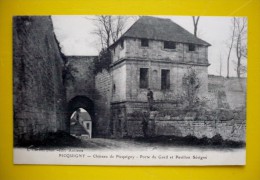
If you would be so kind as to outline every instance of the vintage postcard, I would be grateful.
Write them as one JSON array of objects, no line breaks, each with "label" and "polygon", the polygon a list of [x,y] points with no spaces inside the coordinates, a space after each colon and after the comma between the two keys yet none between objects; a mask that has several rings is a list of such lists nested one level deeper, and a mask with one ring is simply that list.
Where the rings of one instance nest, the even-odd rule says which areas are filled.
[{"label": "vintage postcard", "polygon": [[169,16],[154,16],[83,15],[79,16],[13,16],[13,55],[14,135],[14,164],[102,165],[159,166],[196,165],[246,165],[246,91],[247,69],[247,17]]}]

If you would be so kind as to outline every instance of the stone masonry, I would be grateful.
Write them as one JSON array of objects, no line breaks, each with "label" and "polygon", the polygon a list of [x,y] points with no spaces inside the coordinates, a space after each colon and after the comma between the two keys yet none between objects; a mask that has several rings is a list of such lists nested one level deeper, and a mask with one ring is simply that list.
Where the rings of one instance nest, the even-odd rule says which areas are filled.
[{"label": "stone masonry", "polygon": [[96,89],[99,95],[99,96],[95,101],[95,105],[96,109],[95,110],[96,118],[99,134],[101,136],[107,136],[111,135],[111,105],[112,85],[112,79],[110,73],[106,70],[103,69],[101,73],[100,71],[95,77],[95,81]]},{"label": "stone masonry", "polygon": [[67,100],[68,102],[72,99],[77,96],[85,96],[93,100],[94,99],[96,98],[95,87],[94,65],[94,60],[97,56],[66,56],[67,61],[66,64],[67,67],[69,72],[69,76],[66,80],[66,90]]},{"label": "stone masonry", "polygon": [[66,79],[66,89],[67,99],[68,105],[71,100],[78,96],[83,97],[89,98],[93,103],[94,114],[91,119],[93,123],[96,127],[96,132],[92,132],[97,136],[106,136],[110,134],[110,112],[111,90],[111,77],[109,72],[105,70],[101,71],[95,75],[94,70],[95,67],[94,62],[97,56],[66,56],[67,61],[66,65],[70,73],[70,77]]},{"label": "stone masonry", "polygon": [[[197,77],[200,85],[198,92],[199,97],[207,96],[208,88],[208,49],[209,43],[197,38],[176,24],[169,20],[151,17],[141,17],[119,40],[110,47],[112,55],[111,75],[113,84],[112,83],[113,90],[111,103],[113,131],[114,135],[121,137],[125,135],[125,130],[135,126],[134,122],[130,120],[129,114],[139,109],[140,111],[147,110],[147,89],[149,88],[153,91],[153,95],[156,103],[163,109],[175,109],[178,98],[183,95],[184,89],[183,83],[185,78],[192,70],[196,71]],[[167,43],[172,45],[167,47]],[[166,84],[167,88],[163,86]]]},{"label": "stone masonry", "polygon": [[14,75],[13,79],[14,101],[14,144],[17,145],[26,141],[43,139],[48,132],[55,132],[59,130],[66,130],[67,126],[66,119],[66,98],[65,89],[63,85],[62,73],[64,62],[54,34],[52,22],[50,17],[46,16],[33,17],[29,16],[22,17],[13,17],[13,69]]}]

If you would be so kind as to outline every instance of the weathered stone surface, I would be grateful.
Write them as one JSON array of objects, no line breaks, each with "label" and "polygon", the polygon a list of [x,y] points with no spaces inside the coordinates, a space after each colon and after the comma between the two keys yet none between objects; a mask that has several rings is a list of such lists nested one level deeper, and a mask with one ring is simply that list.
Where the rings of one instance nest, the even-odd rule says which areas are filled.
[{"label": "weathered stone surface", "polygon": [[112,52],[113,54],[113,62],[115,62],[123,58],[133,58],[138,59],[142,58],[149,59],[166,59],[173,62],[185,62],[204,63],[208,63],[207,54],[207,47],[203,46],[197,47],[196,51],[188,51],[188,44],[178,43],[177,42],[176,49],[164,49],[163,46],[164,41],[153,40],[149,40],[149,47],[141,47],[141,40],[139,39],[133,39],[128,38],[124,40],[124,48],[123,48],[119,45],[114,48],[116,49]]},{"label": "weathered stone surface", "polygon": [[94,100],[95,106],[95,112],[97,124],[97,130],[99,135],[102,136],[107,136],[111,135],[111,112],[112,112],[111,108],[112,88],[112,79],[111,74],[106,70],[101,71],[103,72],[98,73],[95,77],[95,86],[96,90],[99,95],[99,97]]},{"label": "weathered stone surface", "polygon": [[[209,116],[206,122],[201,116],[201,114],[192,113],[188,113],[180,118],[172,117],[156,112],[157,116],[150,115],[149,119],[148,128],[149,135],[157,136],[164,135],[171,135],[184,137],[188,135],[192,135],[198,138],[206,137],[211,138],[218,134],[224,139],[238,141],[245,141],[245,118],[241,121],[240,119],[244,118],[243,115],[244,109],[240,109],[240,116],[235,119],[230,119],[227,115],[224,119],[221,113],[224,110],[206,111],[205,114],[214,114],[217,116]],[[127,124],[132,126],[127,129],[128,136],[136,137],[137,136],[143,136],[142,127],[143,112],[134,112],[135,116],[128,115],[128,119]],[[232,116],[238,112],[229,110],[231,111],[227,112]],[[194,117],[192,118],[186,118],[188,117]]]},{"label": "weathered stone surface", "polygon": [[39,139],[43,138],[46,133],[66,129],[66,110],[66,98],[65,89],[63,85],[62,73],[64,62],[53,31],[53,26],[50,17],[45,16],[35,17],[26,16],[22,17],[14,17],[13,22],[13,53],[14,91],[14,143],[18,144],[22,141],[26,140]]},{"label": "weathered stone surface", "polygon": [[229,108],[234,109],[243,107],[246,103],[246,78],[238,78],[234,77],[226,78],[219,76],[209,75],[208,94],[208,98],[209,102],[208,103],[210,107],[215,108]]},{"label": "weathered stone surface", "polygon": [[92,100],[97,98],[97,93],[95,90],[95,84],[94,65],[94,61],[96,57],[97,56],[68,56],[66,57],[67,61],[66,65],[70,74],[73,77],[69,77],[66,81],[66,93],[68,102],[73,98],[77,96],[85,96]]}]

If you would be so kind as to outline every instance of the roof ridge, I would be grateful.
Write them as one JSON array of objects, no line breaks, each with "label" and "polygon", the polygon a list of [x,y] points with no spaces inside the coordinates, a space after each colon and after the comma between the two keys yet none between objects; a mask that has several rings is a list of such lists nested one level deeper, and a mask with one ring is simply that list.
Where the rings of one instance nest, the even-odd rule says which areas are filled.
[{"label": "roof ridge", "polygon": [[165,18],[152,16],[140,16],[146,18],[151,18],[165,20],[170,20],[171,22],[171,19],[169,18]]},{"label": "roof ridge", "polygon": [[140,18],[144,17],[142,16],[134,22],[131,26],[130,28],[129,27],[127,31],[126,29],[126,32],[121,35],[121,36],[118,40],[122,38],[121,37],[123,37],[129,30],[130,32],[130,29],[132,29],[135,24],[140,20]]},{"label": "roof ridge", "polygon": [[112,44],[108,47],[108,49],[118,43],[124,36],[129,30],[130,32],[130,28],[131,30],[133,26],[139,21],[141,17],[144,17],[142,16],[134,22],[121,36]]},{"label": "roof ridge", "polygon": [[[194,38],[196,38],[200,40],[205,42],[204,40],[203,40],[196,36],[192,33],[187,30],[172,20],[170,18],[170,21],[179,27],[183,29],[181,30],[183,30],[190,34],[194,36]],[[210,44],[208,43],[206,42],[207,44]]]},{"label": "roof ridge", "polygon": [[169,18],[165,18],[150,16],[141,16],[138,20],[134,22],[130,28],[115,42],[109,47],[111,47],[115,45],[123,38],[129,37],[130,38],[144,38],[156,40],[165,41],[167,40],[170,41],[186,43],[200,44],[201,45],[210,46],[210,44],[203,40],[197,37],[193,34]]}]

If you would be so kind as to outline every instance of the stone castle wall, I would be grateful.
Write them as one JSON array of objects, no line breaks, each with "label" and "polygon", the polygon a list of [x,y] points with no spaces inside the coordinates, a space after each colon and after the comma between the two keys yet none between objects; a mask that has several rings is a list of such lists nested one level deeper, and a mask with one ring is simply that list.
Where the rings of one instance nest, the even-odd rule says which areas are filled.
[{"label": "stone castle wall", "polygon": [[96,96],[95,87],[94,64],[94,61],[96,57],[97,56],[68,56],[66,57],[67,61],[66,65],[70,74],[67,76],[69,76],[66,80],[66,88],[67,100],[69,101],[73,98],[77,96],[85,96],[93,100]]},{"label": "stone castle wall", "polygon": [[218,108],[225,108],[225,106],[229,108],[234,109],[244,107],[246,106],[246,78],[240,78],[233,77],[227,78],[220,76],[209,75],[208,94],[209,98],[211,102],[211,107]]},{"label": "stone castle wall", "polygon": [[27,16],[23,17],[13,17],[13,72],[14,112],[14,143],[15,145],[28,140],[38,140],[44,138],[45,135],[50,132],[55,132],[58,130],[66,130],[66,113],[65,109],[66,105],[66,98],[65,89],[63,85],[62,72],[64,64],[53,30],[52,22],[50,17],[44,16],[34,17]]},{"label": "stone castle wall", "polygon": [[101,136],[106,136],[111,134],[111,127],[110,129],[111,123],[111,107],[112,83],[112,79],[111,75],[108,71],[103,69],[102,72],[98,73],[95,77],[95,87],[98,94],[98,98],[94,100],[95,106],[95,110],[97,125],[97,129],[99,132],[98,134]]},{"label": "stone castle wall", "polygon": [[95,74],[94,70],[95,67],[94,62],[97,56],[67,56],[67,64],[66,64],[69,69],[70,73],[72,77],[67,78],[66,83],[66,89],[68,104],[70,100],[78,96],[89,98],[93,102],[94,108],[93,106],[94,112],[92,122],[95,123],[96,129],[94,129],[98,132],[93,132],[98,136],[104,136],[110,134],[109,126],[110,120],[110,112],[111,90],[111,86],[112,82],[110,73],[106,70]]},{"label": "stone castle wall", "polygon": [[125,64],[121,64],[119,68],[114,68],[111,72],[113,84],[112,91],[112,101],[120,101],[118,102],[124,101],[126,100],[127,84],[127,76],[126,66]]}]

